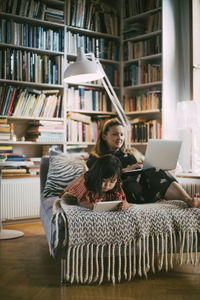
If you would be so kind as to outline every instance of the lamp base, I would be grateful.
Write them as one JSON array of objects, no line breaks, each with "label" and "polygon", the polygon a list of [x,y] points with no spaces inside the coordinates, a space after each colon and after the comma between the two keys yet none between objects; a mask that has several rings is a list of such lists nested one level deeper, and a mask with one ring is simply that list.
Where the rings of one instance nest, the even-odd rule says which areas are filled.
[{"label": "lamp base", "polygon": [[20,231],[16,230],[2,229],[0,232],[0,240],[12,239],[24,236],[24,233]]}]

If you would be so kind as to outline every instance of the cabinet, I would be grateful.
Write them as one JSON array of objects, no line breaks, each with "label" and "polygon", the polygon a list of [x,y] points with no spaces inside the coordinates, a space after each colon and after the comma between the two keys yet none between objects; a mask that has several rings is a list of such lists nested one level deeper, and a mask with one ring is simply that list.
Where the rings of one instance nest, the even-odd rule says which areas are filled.
[{"label": "cabinet", "polygon": [[132,124],[132,144],[135,146],[145,145],[149,138],[161,138],[162,134],[161,125],[162,91],[162,12],[161,1],[130,1],[124,0],[123,3],[122,29],[123,51],[123,93],[123,107]]}]

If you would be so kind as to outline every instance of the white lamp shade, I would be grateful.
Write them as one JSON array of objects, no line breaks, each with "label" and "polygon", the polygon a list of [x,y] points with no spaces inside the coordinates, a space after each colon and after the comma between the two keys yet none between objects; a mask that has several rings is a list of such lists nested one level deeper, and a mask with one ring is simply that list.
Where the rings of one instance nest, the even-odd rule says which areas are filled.
[{"label": "white lamp shade", "polygon": [[92,60],[88,60],[85,55],[82,48],[78,48],[76,53],[78,53],[76,62],[69,65],[66,69],[64,73],[64,82],[69,83],[80,83],[84,82],[97,80],[103,78],[104,76],[101,65]]}]

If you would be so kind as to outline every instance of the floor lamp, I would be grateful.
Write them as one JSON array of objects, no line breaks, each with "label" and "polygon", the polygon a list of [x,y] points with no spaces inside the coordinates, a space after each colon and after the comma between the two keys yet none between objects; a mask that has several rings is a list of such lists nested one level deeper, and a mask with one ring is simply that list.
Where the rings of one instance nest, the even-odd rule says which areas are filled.
[{"label": "floor lamp", "polygon": [[126,133],[125,142],[127,147],[130,147],[131,141],[131,127],[121,104],[108,78],[99,60],[95,57],[93,53],[89,53],[85,54],[82,47],[77,49],[77,58],[75,63],[69,64],[64,73],[63,81],[69,84],[79,84],[93,81],[100,80],[108,95],[117,113],[120,120],[125,128]]},{"label": "floor lamp", "polygon": [[177,106],[178,128],[183,131],[183,146],[186,149],[184,155],[183,160],[188,162],[183,168],[185,172],[191,172],[195,174],[200,175],[200,101],[194,100],[190,100],[188,101],[182,101],[177,104]]}]

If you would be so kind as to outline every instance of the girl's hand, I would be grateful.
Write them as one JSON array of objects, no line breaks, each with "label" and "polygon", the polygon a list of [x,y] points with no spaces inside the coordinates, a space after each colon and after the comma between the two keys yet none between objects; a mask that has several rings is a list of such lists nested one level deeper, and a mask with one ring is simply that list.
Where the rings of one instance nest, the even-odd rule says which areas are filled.
[{"label": "girl's hand", "polygon": [[142,164],[140,163],[135,163],[137,164],[129,165],[125,168],[122,169],[122,172],[125,172],[133,170],[140,168],[142,168]]},{"label": "girl's hand", "polygon": [[120,209],[125,210],[131,207],[132,205],[126,201],[124,201],[120,204],[119,208],[120,206]]}]

